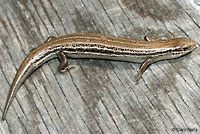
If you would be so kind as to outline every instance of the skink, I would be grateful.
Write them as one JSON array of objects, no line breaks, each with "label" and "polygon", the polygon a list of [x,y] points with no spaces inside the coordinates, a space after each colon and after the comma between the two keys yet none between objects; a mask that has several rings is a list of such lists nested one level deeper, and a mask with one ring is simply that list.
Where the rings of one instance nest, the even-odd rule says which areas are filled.
[{"label": "skink", "polygon": [[177,58],[186,54],[194,50],[198,46],[195,42],[186,38],[176,38],[165,40],[150,40],[146,37],[147,41],[140,41],[121,38],[109,36],[98,34],[81,33],[77,34],[66,35],[59,37],[51,37],[44,43],[30,52],[28,56],[24,60],[18,70],[12,83],[10,90],[2,116],[2,120],[4,120],[7,112],[13,100],[13,99],[23,83],[30,74],[41,65],[47,61],[53,58],[58,57],[61,62],[57,70],[62,73],[67,71],[70,69],[68,65],[68,58],[91,58],[104,59],[124,61],[142,63],[138,72],[138,78],[136,83],[138,83],[144,70],[152,63],[161,60],[168,59]]}]

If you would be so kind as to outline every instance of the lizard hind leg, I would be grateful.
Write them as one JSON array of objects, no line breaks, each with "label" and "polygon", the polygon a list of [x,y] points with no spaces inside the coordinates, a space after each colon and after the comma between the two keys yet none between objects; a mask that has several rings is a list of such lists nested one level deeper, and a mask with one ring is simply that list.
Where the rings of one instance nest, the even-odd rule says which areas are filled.
[{"label": "lizard hind leg", "polygon": [[58,52],[58,57],[61,63],[60,64],[58,68],[58,72],[63,73],[67,72],[68,71],[73,68],[75,67],[69,67],[69,62],[65,53],[64,55],[64,52],[60,52],[59,54]]},{"label": "lizard hind leg", "polygon": [[150,64],[154,62],[154,58],[149,58],[145,60],[141,65],[138,72],[138,77],[136,81],[136,86],[138,84],[140,79],[141,79],[143,73]]},{"label": "lizard hind leg", "polygon": [[49,36],[45,42],[45,43],[53,40],[57,38],[54,36]]},{"label": "lizard hind leg", "polygon": [[147,36],[144,36],[144,40],[149,41],[162,41],[167,39],[163,37],[161,37],[155,38]]},{"label": "lizard hind leg", "polygon": [[69,62],[65,53],[64,55],[64,52],[60,52],[59,54],[58,52],[58,57],[61,63],[60,64],[58,68],[58,72],[63,73],[67,72],[68,71],[73,68],[75,67],[69,67]]}]

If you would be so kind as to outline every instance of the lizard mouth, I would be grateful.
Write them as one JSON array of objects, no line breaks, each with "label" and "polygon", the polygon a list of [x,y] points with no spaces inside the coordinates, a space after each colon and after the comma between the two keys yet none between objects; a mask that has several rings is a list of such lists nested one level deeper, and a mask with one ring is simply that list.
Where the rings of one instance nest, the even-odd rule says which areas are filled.
[{"label": "lizard mouth", "polygon": [[178,49],[175,49],[177,50],[172,53],[174,54],[178,54],[179,55],[180,54],[181,55],[189,53],[193,51],[197,46],[195,45],[189,45]]}]

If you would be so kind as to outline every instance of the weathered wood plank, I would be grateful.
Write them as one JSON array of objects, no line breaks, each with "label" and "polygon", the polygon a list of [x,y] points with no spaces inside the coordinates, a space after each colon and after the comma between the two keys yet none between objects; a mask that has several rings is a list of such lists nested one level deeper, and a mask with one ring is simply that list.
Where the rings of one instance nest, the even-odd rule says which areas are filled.
[{"label": "weathered wood plank", "polygon": [[[26,81],[20,89],[9,110],[5,121],[0,121],[0,133],[4,134],[13,133],[103,133],[172,133],[183,132],[188,133],[189,129],[194,133],[200,133],[200,71],[199,67],[200,63],[200,54],[198,47],[193,53],[178,59],[161,61],[151,65],[145,72],[139,85],[135,85],[136,76],[139,64],[123,62],[86,59],[88,60],[70,59],[70,65],[76,68],[65,74],[58,73],[57,68],[59,64],[58,60],[52,60],[45,64],[31,75]],[[198,0],[192,0],[188,1],[182,0],[177,1],[171,0],[160,1],[158,0],[150,0],[146,1],[138,0],[75,0],[71,1],[59,0],[35,0],[31,1],[23,0],[14,1],[10,0],[0,0],[0,77],[0,116],[2,113],[10,86],[17,70],[25,57],[31,49],[36,47],[47,39],[50,35],[57,36],[79,32],[87,32],[107,34],[123,37],[142,40],[145,35],[156,37],[163,37],[167,38],[180,37],[187,37],[196,41],[199,46],[200,32],[200,8]],[[186,129],[182,131],[179,129]]]}]

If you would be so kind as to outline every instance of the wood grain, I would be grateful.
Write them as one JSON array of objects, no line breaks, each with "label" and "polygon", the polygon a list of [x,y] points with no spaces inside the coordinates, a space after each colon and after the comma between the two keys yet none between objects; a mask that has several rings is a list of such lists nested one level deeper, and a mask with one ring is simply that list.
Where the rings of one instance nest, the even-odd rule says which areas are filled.
[{"label": "wood grain", "polygon": [[[139,85],[135,85],[136,77],[139,64],[134,63],[87,59],[70,59],[70,65],[76,68],[67,73],[63,74],[58,73],[57,69],[59,62],[57,59],[49,61],[31,75],[23,85],[14,100],[9,110],[5,121],[0,121],[0,134],[37,134],[41,133],[60,134],[98,134],[102,133],[111,134],[125,133],[130,134],[137,133],[141,134],[146,133],[154,134],[194,133],[200,133],[200,61],[200,53],[198,47],[194,52],[178,59],[161,61],[151,65],[145,72]],[[63,0],[19,0],[15,1],[9,0],[0,0],[0,77],[0,115],[1,115],[11,83],[19,66],[29,51],[45,41],[50,36],[60,36],[66,34],[85,32],[107,34],[127,38],[142,40],[144,36],[169,38],[178,37],[186,37],[196,41],[199,46],[200,32],[200,5],[198,0],[168,0],[164,1],[156,0],[93,0],[89,1],[85,0],[75,0],[71,1]]]}]

